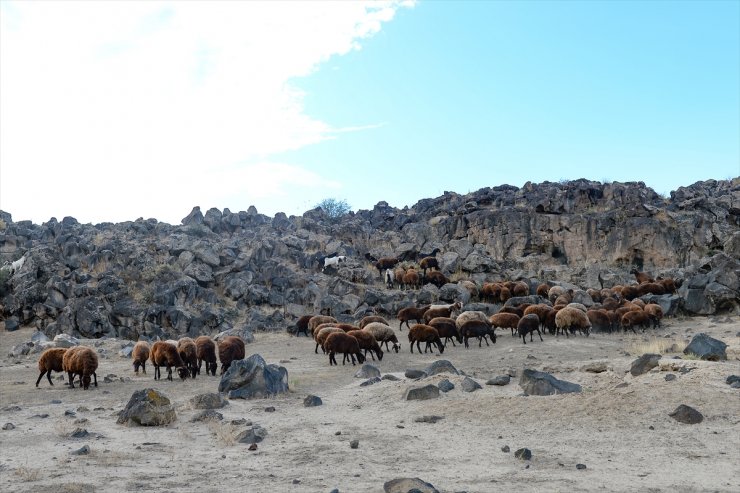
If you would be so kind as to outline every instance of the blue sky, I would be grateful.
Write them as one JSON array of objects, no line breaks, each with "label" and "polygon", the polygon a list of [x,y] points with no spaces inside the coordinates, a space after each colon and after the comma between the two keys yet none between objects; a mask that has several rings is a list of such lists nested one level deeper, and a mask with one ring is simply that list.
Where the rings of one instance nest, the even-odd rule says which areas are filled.
[{"label": "blue sky", "polygon": [[[420,2],[416,3],[200,2],[58,2],[40,7],[2,1],[0,9],[0,206],[15,218],[39,222],[71,215],[84,222],[121,221],[150,216],[176,225],[194,205],[239,211],[255,205],[261,213],[300,214],[328,196],[347,200],[354,209],[370,208],[382,199],[399,208],[447,190],[465,193],[489,186],[581,178],[620,181],[643,181],[662,193],[708,178],[723,179],[740,175],[740,2],[523,2]],[[29,173],[45,177],[33,202],[18,186]]]}]

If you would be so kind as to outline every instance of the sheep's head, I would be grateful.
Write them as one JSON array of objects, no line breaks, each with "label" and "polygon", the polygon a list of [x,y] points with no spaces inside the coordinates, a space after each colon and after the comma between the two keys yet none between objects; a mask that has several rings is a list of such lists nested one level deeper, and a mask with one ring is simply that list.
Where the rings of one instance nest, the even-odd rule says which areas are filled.
[{"label": "sheep's head", "polygon": [[384,354],[382,350],[383,349],[378,349],[376,352],[379,361],[382,361],[383,355]]},{"label": "sheep's head", "polygon": [[399,352],[401,345],[397,343],[394,343],[393,346],[393,350],[397,353]]},{"label": "sheep's head", "polygon": [[86,374],[82,376],[81,383],[82,383],[83,389],[87,390],[89,388],[91,381],[91,376]]},{"label": "sheep's head", "polygon": [[357,353],[358,361],[361,364],[365,362],[365,358],[361,353]]},{"label": "sheep's head", "polygon": [[139,369],[142,365],[141,362],[137,361],[133,363],[133,366],[135,373],[138,373]]},{"label": "sheep's head", "polygon": [[183,366],[177,368],[177,370],[179,377],[183,380],[187,379],[188,378],[189,372],[187,368]]},{"label": "sheep's head", "polygon": [[439,349],[440,355],[444,353],[444,346],[441,341],[437,341],[437,345]]}]

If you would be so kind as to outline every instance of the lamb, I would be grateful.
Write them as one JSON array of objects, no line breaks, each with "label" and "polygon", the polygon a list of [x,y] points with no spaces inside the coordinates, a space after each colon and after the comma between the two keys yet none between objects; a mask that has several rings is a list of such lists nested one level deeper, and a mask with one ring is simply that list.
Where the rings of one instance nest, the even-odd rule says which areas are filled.
[{"label": "lamb", "polygon": [[308,328],[313,337],[316,327],[324,323],[338,323],[337,319],[333,317],[320,315],[317,315],[310,318],[308,324]]},{"label": "lamb", "polygon": [[377,315],[373,315],[371,316],[367,316],[362,318],[358,324],[358,328],[362,329],[370,323],[375,322],[379,322],[386,325],[390,325],[385,318]]},{"label": "lamb", "polygon": [[576,329],[588,336],[591,327],[591,323],[588,318],[585,312],[575,308],[565,307],[557,312],[555,319],[557,330],[556,335],[562,330],[568,338],[568,331],[574,334]]},{"label": "lamb", "polygon": [[533,334],[536,330],[542,342],[543,340],[539,328],[540,321],[539,317],[535,314],[528,314],[521,318],[517,326],[518,331],[523,340],[523,343],[526,344],[526,335],[529,334],[530,336],[530,342],[533,342]]},{"label": "lamb", "polygon": [[437,259],[433,256],[429,256],[421,259],[419,263],[420,268],[422,269],[425,276],[428,269],[439,269],[439,265]]},{"label": "lamb", "polygon": [[221,374],[223,375],[230,367],[233,361],[243,359],[245,356],[245,343],[239,336],[226,336],[218,342],[218,355],[221,362]]},{"label": "lamb", "polygon": [[611,334],[612,328],[612,323],[608,313],[605,309],[591,309],[586,312],[587,316],[592,325],[593,328],[602,331],[606,330]]},{"label": "lamb", "polygon": [[431,349],[431,345],[435,344],[438,348],[441,355],[444,351],[444,346],[436,329],[428,325],[420,324],[416,324],[410,328],[408,338],[410,345],[411,353],[413,353],[413,344],[416,343],[419,353],[421,353],[420,342],[426,342],[424,353]]},{"label": "lamb", "polygon": [[650,282],[650,283],[654,282],[654,279],[652,278],[647,274],[643,272],[638,271],[636,268],[634,268],[630,270],[630,274],[634,274],[638,284],[641,284],[645,282]]},{"label": "lamb", "polygon": [[429,309],[424,313],[423,318],[424,324],[429,325],[429,321],[434,318],[443,317],[451,317],[452,312],[462,310],[462,302],[458,302],[448,305],[431,305]]},{"label": "lamb", "polygon": [[344,256],[335,256],[333,257],[328,257],[324,259],[324,265],[322,269],[323,273],[327,267],[338,267],[340,263],[345,263],[348,257]]},{"label": "lamb", "polygon": [[150,349],[148,342],[144,341],[138,341],[135,345],[132,352],[133,366],[135,372],[138,376],[139,368],[141,366],[143,374],[146,374],[146,361],[149,359]]},{"label": "lamb", "polygon": [[429,273],[424,275],[424,283],[430,283],[434,285],[439,288],[450,282],[450,281],[445,275],[438,271],[430,271]]},{"label": "lamb", "polygon": [[390,269],[386,269],[384,277],[386,285],[388,289],[392,289],[394,285],[395,281],[395,278],[394,271]]},{"label": "lamb", "polygon": [[382,361],[383,355],[384,354],[377,341],[371,333],[361,330],[348,331],[347,334],[357,339],[360,349],[364,351],[365,359],[369,350],[372,357],[375,362],[374,354],[378,356],[378,361]]},{"label": "lamb", "polygon": [[488,320],[491,325],[494,329],[499,328],[505,329],[506,327],[511,329],[512,338],[514,335],[514,331],[517,329],[520,318],[520,316],[512,313],[502,313],[500,312],[490,316]]},{"label": "lamb", "polygon": [[302,331],[308,338],[308,324],[313,315],[304,315],[299,318],[296,322],[294,328],[295,326],[295,335],[298,336]]},{"label": "lamb", "polygon": [[636,335],[635,326],[641,326],[644,332],[645,328],[649,326],[650,322],[650,317],[646,312],[642,311],[629,311],[622,316],[621,321],[621,325],[624,332],[628,329],[632,330]]},{"label": "lamb", "polygon": [[397,315],[397,319],[399,320],[399,330],[402,330],[403,323],[406,323],[408,329],[410,327],[409,322],[411,319],[420,324],[423,320],[424,313],[430,308],[430,305],[425,305],[419,308],[411,307],[404,308],[400,310]]},{"label": "lamb", "polygon": [[490,346],[487,339],[489,335],[494,345],[496,342],[495,328],[490,325],[488,321],[474,320],[468,320],[460,327],[460,334],[464,342],[465,347],[469,348],[468,340],[472,337],[477,337],[479,341],[479,347],[482,347],[482,341],[486,342],[487,346]]},{"label": "lamb", "polygon": [[177,347],[178,353],[185,364],[192,378],[196,378],[197,374],[199,371],[197,356],[197,349],[195,343],[191,337],[183,337],[178,342]]},{"label": "lamb", "polygon": [[94,350],[88,347],[82,346],[77,346],[69,349],[64,353],[62,363],[63,371],[68,374],[70,388],[74,388],[73,380],[75,375],[79,375],[82,388],[86,390],[89,388],[92,376],[96,388],[98,386],[97,381],[96,371],[98,367],[98,357]]},{"label": "lamb", "polygon": [[386,352],[388,349],[388,343],[391,342],[393,350],[398,353],[400,349],[400,345],[395,333],[391,327],[385,324],[378,322],[371,322],[365,326],[362,330],[371,333],[379,344],[385,344]]},{"label": "lamb", "polygon": [[403,283],[406,287],[410,286],[413,288],[418,288],[420,285],[420,278],[418,274],[415,269],[409,268],[406,272],[403,277]]},{"label": "lamb", "polygon": [[68,348],[51,348],[46,350],[42,353],[38,362],[38,366],[40,373],[36,382],[36,387],[38,387],[41,379],[46,374],[50,385],[54,385],[51,378],[51,371],[62,372],[63,370],[63,357]]},{"label": "lamb", "polygon": [[203,334],[195,339],[197,363],[199,373],[204,360],[206,364],[206,374],[216,375],[217,366],[216,351],[216,344],[211,338]]},{"label": "lamb", "polygon": [[317,330],[315,336],[316,345],[315,350],[315,354],[319,353],[318,352],[318,348],[321,347],[323,352],[326,353],[325,342],[329,335],[333,333],[344,332],[341,328],[333,326],[326,326],[328,327],[323,327]]},{"label": "lamb", "polygon": [[462,339],[459,333],[454,319],[447,317],[436,317],[429,320],[426,324],[437,329],[440,339],[444,339],[445,345],[451,340],[454,347],[455,346],[454,339],[457,339],[458,342],[462,343]]},{"label": "lamb", "polygon": [[330,365],[338,365],[335,357],[336,353],[343,353],[343,366],[348,358],[351,358],[352,364],[355,365],[355,355],[357,356],[357,360],[360,364],[364,363],[365,359],[360,350],[358,340],[354,337],[343,332],[335,332],[328,336],[324,344],[325,350],[329,353]]},{"label": "lamb", "polygon": [[12,262],[6,262],[3,267],[4,269],[9,270],[9,274],[12,278],[23,266],[26,260],[27,256],[25,253],[22,257]]},{"label": "lamb", "polygon": [[663,317],[663,310],[659,305],[652,303],[645,305],[644,310],[653,324],[653,328],[659,328],[661,325],[661,320]]}]

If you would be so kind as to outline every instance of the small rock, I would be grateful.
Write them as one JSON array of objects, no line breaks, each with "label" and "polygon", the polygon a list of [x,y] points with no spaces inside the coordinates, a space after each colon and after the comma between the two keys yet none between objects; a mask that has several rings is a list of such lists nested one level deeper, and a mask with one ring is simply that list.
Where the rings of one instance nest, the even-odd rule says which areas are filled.
[{"label": "small rock", "polygon": [[674,419],[682,423],[689,424],[695,424],[699,423],[703,421],[703,415],[697,410],[689,406],[682,404],[676,408],[673,412],[668,415]]},{"label": "small rock", "polygon": [[69,434],[70,437],[79,439],[80,438],[85,438],[89,436],[89,432],[85,429],[81,428],[76,428],[74,431]]},{"label": "small rock", "polygon": [[365,378],[365,379],[377,377],[379,378],[381,374],[380,370],[375,366],[371,364],[365,363],[354,375],[355,378]]},{"label": "small rock", "polygon": [[225,399],[222,394],[213,392],[209,393],[206,393],[193,396],[189,401],[189,404],[192,409],[217,409],[222,408],[229,404],[228,400]]},{"label": "small rock", "polygon": [[438,386],[430,384],[423,387],[412,387],[407,389],[404,394],[404,400],[426,400],[440,397],[440,391]]},{"label": "small rock", "polygon": [[341,435],[341,431],[336,431],[335,434],[335,436],[339,436]]},{"label": "small rock", "polygon": [[740,376],[736,375],[731,375],[726,378],[726,384],[731,385],[736,382],[740,382]]},{"label": "small rock", "polygon": [[510,451],[510,447],[507,445],[506,445],[501,448],[501,451],[505,453],[509,453]]},{"label": "small rock", "polygon": [[298,479],[293,479],[292,484],[299,484],[302,482]]},{"label": "small rock", "polygon": [[240,443],[244,443],[255,444],[261,442],[267,435],[267,431],[262,427],[258,425],[254,425],[254,426],[237,434],[235,440]]},{"label": "small rock", "polygon": [[193,422],[199,422],[212,420],[216,420],[218,421],[223,420],[223,415],[220,413],[212,409],[207,409],[200,412],[193,417],[190,421]]},{"label": "small rock", "polygon": [[381,380],[397,381],[401,380],[399,378],[394,375],[390,374],[386,374],[381,377]]},{"label": "small rock", "polygon": [[76,416],[76,415],[75,411],[70,410],[66,410],[64,414],[65,416],[69,416],[72,417]]},{"label": "small rock", "polygon": [[310,407],[321,406],[323,403],[321,398],[315,395],[309,395],[305,398],[303,403],[304,407]]},{"label": "small rock", "polygon": [[89,412],[89,408],[88,408],[84,406],[80,406],[77,408],[77,412]]},{"label": "small rock", "polygon": [[480,384],[474,380],[468,377],[465,377],[461,384],[461,389],[465,392],[473,392],[482,388]]},{"label": "small rock", "polygon": [[41,413],[43,414],[37,414],[32,416],[32,418],[35,418],[44,419],[49,417],[49,414],[45,413]]},{"label": "small rock", "polygon": [[340,493],[339,489],[335,488],[328,493]]},{"label": "small rock", "polygon": [[530,354],[528,354],[526,358],[526,359],[535,360],[537,359],[534,355]]},{"label": "small rock", "polygon": [[587,468],[588,467],[584,464],[578,463],[580,464],[576,464],[576,469],[581,470],[583,470]]},{"label": "small rock", "polygon": [[705,333],[699,333],[694,336],[689,344],[683,351],[684,354],[694,354],[703,360],[716,361],[725,360],[727,359],[726,352],[727,344],[709,336]]},{"label": "small rock", "polygon": [[455,388],[455,385],[447,379],[443,379],[445,380],[440,381],[437,386],[438,386],[439,390],[446,393],[450,391]]},{"label": "small rock", "polygon": [[427,376],[427,375],[424,371],[412,369],[407,369],[404,374],[406,378],[413,379],[419,379]]},{"label": "small rock", "polygon": [[420,493],[439,493],[439,491],[431,484],[418,478],[397,478],[386,482],[383,486],[383,493],[409,493],[413,491]]},{"label": "small rock", "polygon": [[414,418],[414,422],[425,423],[435,423],[440,420],[445,418],[443,417],[445,416],[431,415],[426,415]]},{"label": "small rock", "polygon": [[78,456],[83,455],[87,455],[90,453],[90,449],[88,445],[86,445],[75,451],[70,452],[71,455]]},{"label": "small rock", "polygon": [[424,371],[425,375],[431,376],[440,373],[461,374],[450,361],[446,360],[437,360],[430,364]]},{"label": "small rock", "polygon": [[80,418],[75,420],[74,419],[74,424],[84,424],[90,421],[86,418]]},{"label": "small rock", "polygon": [[592,373],[599,373],[606,372],[608,369],[607,362],[594,362],[586,364],[581,367],[581,371]]},{"label": "small rock", "polygon": [[565,393],[580,393],[582,389],[580,385],[558,379],[546,372],[542,372],[529,369],[524,369],[521,376],[519,384],[527,395],[534,395],[541,396]]},{"label": "small rock", "polygon": [[736,389],[740,389],[740,381],[734,381],[730,386],[731,388]]},{"label": "small rock", "polygon": [[2,426],[2,430],[11,430],[15,429],[15,425],[12,423],[8,422]]},{"label": "small rock", "polygon": [[511,376],[507,374],[508,375],[501,375],[493,378],[486,381],[486,385],[504,386],[509,384],[511,379]]},{"label": "small rock", "polygon": [[377,376],[364,381],[360,384],[360,387],[365,387],[377,383],[381,382],[381,378]]},{"label": "small rock", "polygon": [[646,353],[641,356],[631,364],[630,373],[634,376],[638,376],[646,373],[657,366],[660,359],[662,355],[658,354]]},{"label": "small rock", "polygon": [[273,406],[269,406],[265,408],[264,411],[269,413],[274,412],[275,412],[275,407]]},{"label": "small rock", "polygon": [[235,426],[242,426],[240,425],[251,426],[252,422],[247,420],[244,418],[237,418],[239,419],[234,419],[230,421],[230,425],[231,424]]},{"label": "small rock", "polygon": [[350,448],[355,449],[357,449],[359,445],[359,440],[355,439],[354,439],[350,441]]},{"label": "small rock", "polygon": [[648,428],[649,430],[653,430],[655,429],[653,425],[650,425]]},{"label": "small rock", "polygon": [[169,424],[176,420],[176,415],[175,410],[168,397],[157,390],[152,388],[146,388],[133,393],[129,401],[124,409],[119,415],[117,422],[119,424],[135,423],[144,426],[160,426]]},{"label": "small rock", "polygon": [[54,399],[49,402],[52,404],[61,404],[62,402],[62,401],[58,399]]},{"label": "small rock", "polygon": [[665,375],[664,380],[667,381],[673,381],[677,378],[675,374],[670,374]]},{"label": "small rock", "polygon": [[256,451],[258,447],[259,446],[255,443],[252,443],[248,448],[249,451]]},{"label": "small rock", "polygon": [[521,448],[516,451],[514,455],[517,459],[524,460],[531,460],[532,454],[530,450],[526,448]]}]

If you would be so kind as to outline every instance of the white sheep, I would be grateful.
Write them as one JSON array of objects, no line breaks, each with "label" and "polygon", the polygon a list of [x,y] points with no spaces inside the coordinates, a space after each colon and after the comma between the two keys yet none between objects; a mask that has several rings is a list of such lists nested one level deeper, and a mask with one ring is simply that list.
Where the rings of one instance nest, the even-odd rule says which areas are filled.
[{"label": "white sheep", "polygon": [[346,262],[346,256],[337,256],[335,257],[325,258],[324,261],[324,266],[322,270],[323,271],[325,271],[327,267],[332,266],[337,266],[341,263]]},{"label": "white sheep", "polygon": [[392,290],[395,280],[395,276],[394,271],[390,269],[386,269],[384,279],[385,277],[385,282],[388,288]]},{"label": "white sheep", "polygon": [[10,272],[10,276],[12,276],[22,268],[26,260],[27,256],[24,254],[22,257],[12,262],[6,261],[2,268],[3,270],[7,270]]}]

